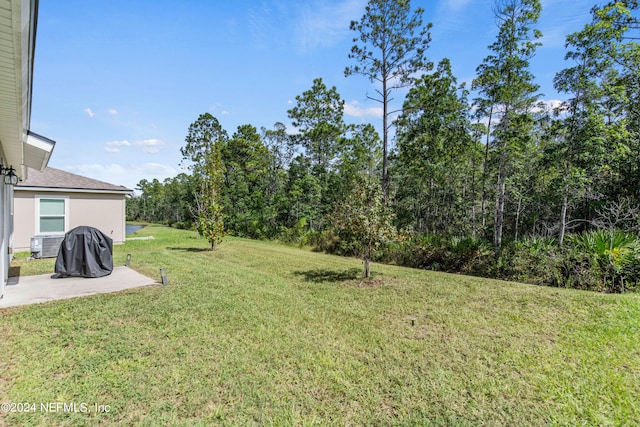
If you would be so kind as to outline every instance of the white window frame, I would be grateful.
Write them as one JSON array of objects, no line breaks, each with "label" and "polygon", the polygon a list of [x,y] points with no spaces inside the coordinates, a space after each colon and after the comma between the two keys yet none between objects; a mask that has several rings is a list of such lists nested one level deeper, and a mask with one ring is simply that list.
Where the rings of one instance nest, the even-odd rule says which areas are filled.
[{"label": "white window frame", "polygon": [[[36,235],[46,234],[49,235],[55,235],[57,234],[62,235],[66,233],[69,229],[69,196],[61,196],[37,195],[35,199],[36,200],[36,204],[35,208],[36,212],[35,221],[35,225]],[[40,227],[40,203],[42,199],[47,200],[64,200],[64,230],[61,232],[41,232]]]}]

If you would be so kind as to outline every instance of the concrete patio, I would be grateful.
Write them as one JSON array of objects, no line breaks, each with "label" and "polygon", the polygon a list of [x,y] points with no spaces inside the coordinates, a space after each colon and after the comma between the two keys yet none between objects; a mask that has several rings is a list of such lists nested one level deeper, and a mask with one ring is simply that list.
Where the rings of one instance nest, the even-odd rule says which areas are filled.
[{"label": "concrete patio", "polygon": [[18,277],[10,277],[5,288],[4,296],[0,300],[0,309],[10,307],[32,304],[104,293],[108,293],[150,285],[158,285],[157,281],[141,274],[127,267],[122,266],[114,268],[112,273],[108,276],[97,278],[90,278],[74,277],[58,279],[51,279],[52,274]]}]

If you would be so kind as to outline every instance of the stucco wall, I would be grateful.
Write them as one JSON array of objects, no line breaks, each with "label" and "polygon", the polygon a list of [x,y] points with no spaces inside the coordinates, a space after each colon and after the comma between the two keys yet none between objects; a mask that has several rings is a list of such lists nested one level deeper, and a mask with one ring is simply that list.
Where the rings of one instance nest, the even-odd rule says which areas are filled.
[{"label": "stucco wall", "polygon": [[30,251],[30,239],[37,233],[36,200],[40,197],[66,197],[68,201],[68,208],[67,231],[81,225],[95,227],[113,239],[115,244],[125,242],[125,219],[126,212],[125,207],[126,199],[125,195],[119,194],[91,193],[72,193],[37,191],[25,191],[16,189],[14,196],[14,252]]},{"label": "stucco wall", "polygon": [[28,192],[14,191],[14,237],[13,242],[14,248],[14,252],[25,251],[29,251],[30,247],[30,239],[35,233],[35,202],[34,195]]}]

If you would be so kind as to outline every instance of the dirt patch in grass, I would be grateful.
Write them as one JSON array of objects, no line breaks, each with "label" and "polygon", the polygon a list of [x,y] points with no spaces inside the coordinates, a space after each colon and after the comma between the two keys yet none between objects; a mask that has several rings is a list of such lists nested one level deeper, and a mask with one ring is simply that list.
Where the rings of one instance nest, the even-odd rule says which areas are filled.
[{"label": "dirt patch in grass", "polygon": [[359,288],[367,288],[378,287],[383,285],[386,283],[382,277],[370,277],[372,278],[364,279],[366,278],[344,281],[341,283],[343,286]]}]

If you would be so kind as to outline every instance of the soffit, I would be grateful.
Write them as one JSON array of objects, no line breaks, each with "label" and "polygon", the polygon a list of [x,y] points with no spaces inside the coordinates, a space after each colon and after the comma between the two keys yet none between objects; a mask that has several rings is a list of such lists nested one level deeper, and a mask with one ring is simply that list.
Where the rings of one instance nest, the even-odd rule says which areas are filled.
[{"label": "soffit", "polygon": [[35,31],[35,17],[31,16],[32,8],[36,8],[34,0],[0,0],[0,144],[1,150],[0,154],[4,157],[5,166],[10,165],[14,166],[18,174],[22,178],[24,159],[23,144],[29,124],[30,114],[32,66]]}]

